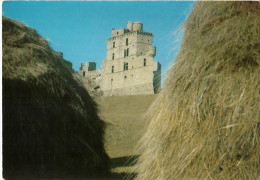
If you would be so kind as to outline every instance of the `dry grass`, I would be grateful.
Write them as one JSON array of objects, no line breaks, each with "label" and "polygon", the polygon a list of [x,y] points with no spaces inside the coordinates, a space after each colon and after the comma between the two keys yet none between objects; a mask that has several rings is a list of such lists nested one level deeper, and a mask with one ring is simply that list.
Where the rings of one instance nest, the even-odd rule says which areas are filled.
[{"label": "dry grass", "polygon": [[104,129],[105,123],[98,117],[96,105],[85,88],[81,83],[61,55],[50,48],[47,41],[38,35],[36,31],[16,21],[3,17],[3,172],[4,178],[23,178],[27,179],[50,178],[57,178],[94,177],[103,175],[108,172],[108,157],[104,150],[103,139]]},{"label": "dry grass", "polygon": [[137,179],[247,179],[256,179],[260,174],[260,64],[260,2],[198,2],[185,24],[185,31],[181,48],[173,66],[169,72],[162,91],[147,116],[150,123],[147,130],[140,144],[143,152],[139,160],[137,171],[139,172]]}]

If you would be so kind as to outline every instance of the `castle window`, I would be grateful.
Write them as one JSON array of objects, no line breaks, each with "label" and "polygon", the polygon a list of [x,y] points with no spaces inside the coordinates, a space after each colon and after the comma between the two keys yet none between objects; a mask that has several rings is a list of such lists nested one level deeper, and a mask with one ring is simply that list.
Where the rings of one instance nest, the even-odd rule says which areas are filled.
[{"label": "castle window", "polygon": [[146,66],[146,59],[144,59],[144,66]]},{"label": "castle window", "polygon": [[117,31],[117,36],[119,34]]},{"label": "castle window", "polygon": [[112,66],[111,73],[114,73],[114,66]]},{"label": "castle window", "polygon": [[85,71],[83,71],[83,77],[85,77]]},{"label": "castle window", "polygon": [[114,52],[112,55],[112,60],[114,60]]},{"label": "castle window", "polygon": [[128,46],[128,38],[126,38],[126,46]]},{"label": "castle window", "polygon": [[115,42],[113,42],[113,48],[115,48]]},{"label": "castle window", "polygon": [[129,48],[125,49],[124,50],[124,57],[130,56],[129,55]]},{"label": "castle window", "polygon": [[128,63],[126,62],[124,62],[124,71],[127,70],[128,70]]}]

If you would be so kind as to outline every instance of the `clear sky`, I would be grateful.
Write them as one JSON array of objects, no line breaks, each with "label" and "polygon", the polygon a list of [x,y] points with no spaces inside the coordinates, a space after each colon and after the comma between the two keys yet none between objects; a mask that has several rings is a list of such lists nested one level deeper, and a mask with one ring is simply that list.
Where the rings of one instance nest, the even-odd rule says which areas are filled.
[{"label": "clear sky", "polygon": [[166,1],[120,1],[95,1],[80,1],[76,2],[68,1],[60,1],[48,2],[40,1],[22,2],[9,1],[3,2],[2,11],[4,16],[20,21],[37,30],[40,35],[49,40],[50,46],[56,51],[63,52],[65,58],[73,63],[73,69],[79,70],[80,63],[84,63],[87,61],[96,62],[98,70],[106,56],[106,41],[111,35],[112,28],[125,28],[128,21],[141,21],[143,24],[143,31],[154,33],[154,39],[153,44],[157,49],[156,55],[154,59],[159,61],[162,66],[162,73],[163,79],[167,70],[173,62],[174,57],[176,56],[180,45],[182,34],[181,27],[190,13],[194,5],[194,2]]}]

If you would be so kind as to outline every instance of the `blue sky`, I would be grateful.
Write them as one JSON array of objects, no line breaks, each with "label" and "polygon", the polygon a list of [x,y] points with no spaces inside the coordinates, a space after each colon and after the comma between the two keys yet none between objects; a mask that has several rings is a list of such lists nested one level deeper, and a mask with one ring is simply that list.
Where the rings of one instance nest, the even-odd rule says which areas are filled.
[{"label": "blue sky", "polygon": [[194,6],[194,2],[166,1],[142,1],[138,2],[134,1],[93,1],[80,1],[76,2],[68,1],[56,1],[52,2],[34,1],[25,1],[21,2],[10,1],[3,2],[2,11],[3,15],[13,19],[18,20],[35,29],[40,35],[49,40],[50,46],[56,51],[63,52],[65,58],[73,63],[73,69],[79,70],[80,63],[84,63],[87,61],[93,61],[97,63],[98,70],[106,56],[106,43],[105,39],[111,38],[111,32],[112,28],[125,28],[128,21],[142,21],[144,31],[154,33],[154,39],[153,44],[157,49],[157,53],[154,59],[159,61],[162,65],[162,73],[163,79],[167,70],[173,62],[174,57],[176,56],[180,46],[181,38],[183,33],[180,29]]}]

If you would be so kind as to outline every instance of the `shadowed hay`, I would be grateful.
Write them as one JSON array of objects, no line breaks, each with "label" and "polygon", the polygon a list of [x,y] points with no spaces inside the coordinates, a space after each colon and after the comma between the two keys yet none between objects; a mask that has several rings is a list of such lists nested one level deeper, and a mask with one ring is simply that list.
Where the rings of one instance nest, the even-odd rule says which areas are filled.
[{"label": "shadowed hay", "polygon": [[97,110],[96,105],[92,100],[88,93],[61,55],[50,48],[47,41],[38,35],[36,31],[16,21],[3,17],[3,171],[4,178],[37,178],[42,177],[46,178],[73,177],[96,177],[96,175],[103,175],[108,172],[107,162],[108,158],[103,145],[104,123],[97,115]]},{"label": "shadowed hay", "polygon": [[150,122],[148,129],[140,143],[142,154],[138,163],[138,179],[224,179],[256,179],[260,174],[260,71],[260,2],[198,2],[184,25],[185,31],[180,51],[173,66],[168,73],[162,92],[149,111],[147,117]]}]

